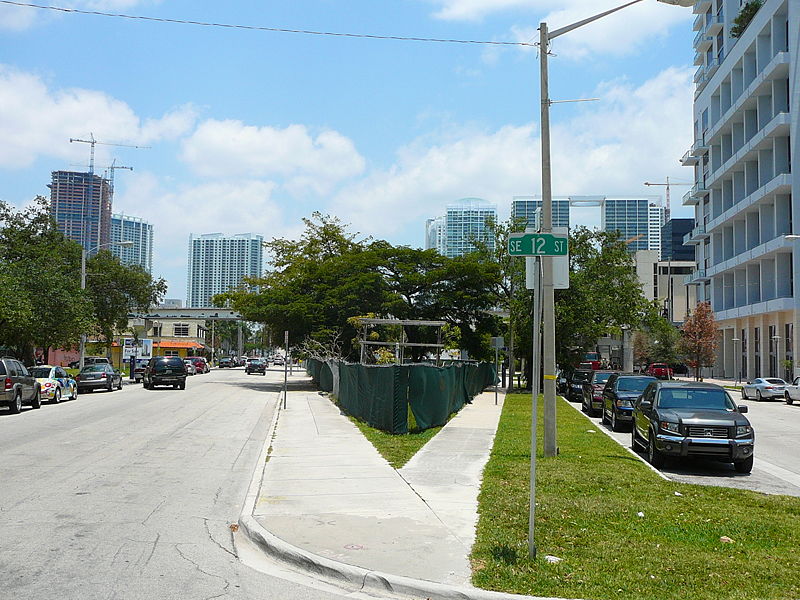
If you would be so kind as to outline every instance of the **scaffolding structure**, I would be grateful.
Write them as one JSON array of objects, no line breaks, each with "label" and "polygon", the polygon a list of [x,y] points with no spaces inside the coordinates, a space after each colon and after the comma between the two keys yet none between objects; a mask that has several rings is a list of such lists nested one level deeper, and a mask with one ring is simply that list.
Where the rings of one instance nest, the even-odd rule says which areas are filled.
[{"label": "scaffolding structure", "polygon": [[[436,366],[441,366],[441,351],[443,347],[441,329],[447,322],[441,321],[417,320],[408,320],[385,318],[360,318],[361,327],[360,352],[360,363],[364,364],[367,346],[390,346],[396,348],[398,364],[404,364],[404,348],[409,347],[427,347],[436,349]],[[392,342],[372,341],[367,339],[369,328],[376,325],[395,325],[401,327],[401,340]],[[436,327],[437,337],[437,344],[408,342],[405,327],[416,326]]]}]

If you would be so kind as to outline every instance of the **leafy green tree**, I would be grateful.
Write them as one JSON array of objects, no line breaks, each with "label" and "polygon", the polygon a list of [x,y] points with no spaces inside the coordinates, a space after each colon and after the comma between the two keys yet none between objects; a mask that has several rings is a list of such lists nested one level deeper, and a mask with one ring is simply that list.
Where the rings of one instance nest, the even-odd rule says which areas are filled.
[{"label": "leafy green tree", "polygon": [[115,255],[105,249],[87,259],[86,268],[86,290],[94,309],[94,318],[97,328],[103,337],[109,354],[113,341],[115,332],[127,330],[128,325],[128,315],[137,309],[146,310],[161,301],[168,287],[163,279],[153,279],[151,275],[139,265],[123,265]]},{"label": "leafy green tree", "polygon": [[763,5],[763,0],[749,0],[741,9],[738,15],[734,20],[734,24],[731,28],[730,33],[731,37],[735,38],[739,38],[752,20],[757,12]]},{"label": "leafy green tree", "polygon": [[678,348],[678,344],[681,338],[680,331],[666,319],[662,317],[655,318],[651,327],[651,353],[653,362],[663,362],[669,364],[673,364],[679,361],[680,355]]},{"label": "leafy green tree", "polygon": [[32,362],[34,348],[41,347],[46,351],[45,360],[50,347],[68,347],[77,343],[81,333],[91,326],[92,305],[80,288],[80,265],[81,249],[79,245],[66,239],[58,230],[49,212],[47,200],[38,196],[28,208],[17,210],[4,203],[0,203],[0,277],[3,281],[3,298],[0,302],[0,345],[4,345],[26,362]]}]

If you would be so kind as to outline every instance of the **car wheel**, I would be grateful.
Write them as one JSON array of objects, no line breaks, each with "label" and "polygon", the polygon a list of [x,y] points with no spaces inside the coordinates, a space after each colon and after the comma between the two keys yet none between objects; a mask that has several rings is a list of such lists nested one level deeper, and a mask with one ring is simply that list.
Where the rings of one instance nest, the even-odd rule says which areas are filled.
[{"label": "car wheel", "polygon": [[752,455],[746,459],[742,461],[736,462],[734,464],[735,470],[740,473],[751,473],[753,465],[753,457]]},{"label": "car wheel", "polygon": [[121,390],[123,386],[121,377],[117,386],[117,390]]},{"label": "car wheel", "polygon": [[748,400],[748,398],[745,387],[743,386],[741,390],[742,399],[744,400]]},{"label": "car wheel", "polygon": [[638,450],[638,443],[637,432],[636,427],[634,422],[631,432],[631,442],[630,446],[631,450],[636,451]]},{"label": "car wheel", "polygon": [[113,390],[113,385],[111,381],[109,379],[106,389],[107,392],[112,392]]},{"label": "car wheel", "polygon": [[17,414],[21,412],[22,406],[22,397],[21,392],[18,391],[15,395],[12,401],[8,404],[10,412],[13,414]]},{"label": "car wheel", "polygon": [[150,389],[149,385],[150,384],[143,380],[142,383],[143,389]]},{"label": "car wheel", "polygon": [[69,399],[72,400],[76,400],[78,396],[78,392],[77,387],[76,385],[72,390],[72,394]]},{"label": "car wheel", "polygon": [[31,404],[32,408],[37,409],[41,408],[41,391],[39,386],[35,386],[34,394],[31,400]]},{"label": "car wheel", "polygon": [[793,400],[790,395],[788,391],[786,392],[785,393],[785,400],[786,404],[790,405],[793,404]]},{"label": "car wheel", "polygon": [[762,402],[763,398],[760,390],[756,390],[756,401],[758,402]]},{"label": "car wheel", "polygon": [[173,384],[173,389],[178,389],[179,385],[177,384]]},{"label": "car wheel", "polygon": [[265,376],[267,374],[264,372],[262,372],[262,376]]},{"label": "car wheel", "polygon": [[616,432],[620,431],[620,427],[617,418],[616,410],[615,412],[612,408],[611,417],[611,427],[612,431]]},{"label": "car wheel", "polygon": [[665,462],[665,458],[663,454],[657,450],[655,443],[655,437],[651,431],[648,442],[648,462],[655,468],[659,469],[663,467]]},{"label": "car wheel", "polygon": [[185,390],[186,386],[186,385],[185,381],[178,385],[180,390]]},{"label": "car wheel", "polygon": [[54,396],[51,402],[54,404],[56,404],[60,403],[62,395],[61,390],[61,388],[56,388]]}]

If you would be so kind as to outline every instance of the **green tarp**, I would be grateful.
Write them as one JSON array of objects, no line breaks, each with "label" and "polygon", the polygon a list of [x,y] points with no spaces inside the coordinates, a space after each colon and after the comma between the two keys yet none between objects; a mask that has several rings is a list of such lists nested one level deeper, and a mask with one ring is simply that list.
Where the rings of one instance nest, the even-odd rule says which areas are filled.
[{"label": "green tarp", "polygon": [[[364,421],[373,427],[394,434],[408,433],[408,408],[410,407],[418,429],[422,430],[445,424],[451,414],[459,411],[464,405],[488,386],[496,382],[495,366],[489,363],[454,365],[439,367],[428,365],[393,365],[379,366],[339,363],[339,390],[338,403],[343,412]],[[333,386],[332,374],[328,365],[310,358],[306,366],[306,371],[323,391],[331,391]]]}]

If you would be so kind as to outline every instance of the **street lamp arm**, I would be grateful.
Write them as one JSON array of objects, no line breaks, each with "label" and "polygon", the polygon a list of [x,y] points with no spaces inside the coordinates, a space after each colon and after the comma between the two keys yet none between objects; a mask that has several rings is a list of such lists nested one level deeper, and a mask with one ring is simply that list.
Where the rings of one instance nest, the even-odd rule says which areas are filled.
[{"label": "street lamp arm", "polygon": [[634,0],[623,5],[585,19],[558,29],[548,33],[548,41],[553,39],[561,35],[583,26],[634,4],[641,2],[643,0]]}]

